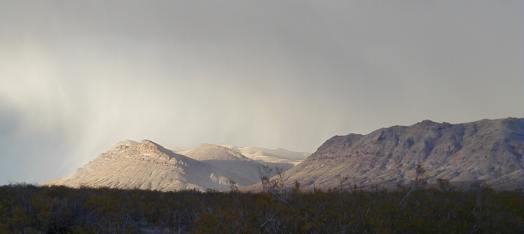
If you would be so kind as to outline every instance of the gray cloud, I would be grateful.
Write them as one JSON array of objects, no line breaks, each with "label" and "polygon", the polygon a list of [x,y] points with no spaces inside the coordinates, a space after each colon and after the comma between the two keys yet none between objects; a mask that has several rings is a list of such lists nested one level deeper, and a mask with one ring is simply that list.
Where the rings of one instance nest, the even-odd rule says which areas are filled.
[{"label": "gray cloud", "polygon": [[399,124],[408,124],[424,119],[455,122],[523,115],[523,56],[522,3],[518,1],[356,1],[146,1],[21,1],[0,1],[0,147],[0,184],[10,181],[43,181],[70,172],[119,140],[150,138],[168,146],[192,146],[203,142],[274,147],[311,151],[332,135],[353,132],[365,133],[377,128]]}]

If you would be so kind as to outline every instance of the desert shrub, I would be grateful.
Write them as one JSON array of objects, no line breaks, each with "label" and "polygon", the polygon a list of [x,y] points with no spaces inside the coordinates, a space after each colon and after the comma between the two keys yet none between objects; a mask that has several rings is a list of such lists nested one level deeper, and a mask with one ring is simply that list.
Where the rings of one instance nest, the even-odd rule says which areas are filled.
[{"label": "desert shrub", "polygon": [[519,192],[498,192],[487,189],[475,191],[457,191],[446,189],[409,189],[393,191],[383,191],[379,190],[368,192],[360,190],[348,191],[337,189],[329,192],[318,190],[308,192],[300,191],[299,186],[289,192],[271,189],[267,192],[257,193],[245,193],[237,192],[225,193],[215,192],[201,193],[197,191],[163,192],[135,190],[97,189],[84,188],[76,189],[61,187],[39,187],[24,185],[0,186],[0,233],[46,232],[51,233],[254,233],[521,233],[524,222],[523,212],[523,194]]}]

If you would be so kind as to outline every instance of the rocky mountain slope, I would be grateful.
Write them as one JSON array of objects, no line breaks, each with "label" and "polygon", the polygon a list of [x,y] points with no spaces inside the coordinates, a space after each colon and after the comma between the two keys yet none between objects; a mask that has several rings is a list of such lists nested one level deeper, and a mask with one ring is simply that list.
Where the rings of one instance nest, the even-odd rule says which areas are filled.
[{"label": "rocky mountain slope", "polygon": [[128,141],[122,142],[116,145],[111,149],[75,172],[73,175],[47,183],[47,185],[62,185],[72,187],[78,187],[82,186],[91,187],[106,187],[126,189],[142,189],[166,191],[170,191],[190,189],[196,189],[203,190],[208,189],[223,190],[229,190],[230,186],[230,177],[234,177],[232,173],[215,168],[207,164],[173,152],[151,141],[145,140],[141,142]]},{"label": "rocky mountain slope", "polygon": [[291,187],[296,180],[306,189],[319,188],[350,187],[371,188],[375,187],[396,188],[401,184],[406,185],[414,181],[416,176],[416,169],[419,165],[425,171],[420,175],[430,184],[435,184],[440,179],[446,180],[458,186],[468,186],[481,183],[500,190],[510,190],[522,188],[524,180],[524,165],[523,161],[524,141],[524,119],[508,118],[509,119],[485,120],[462,124],[437,123],[429,121],[424,121],[411,126],[396,126],[377,130],[367,135],[351,134],[344,136],[336,136],[328,140],[318,148],[316,152],[301,163],[286,172],[284,176],[286,185]]}]

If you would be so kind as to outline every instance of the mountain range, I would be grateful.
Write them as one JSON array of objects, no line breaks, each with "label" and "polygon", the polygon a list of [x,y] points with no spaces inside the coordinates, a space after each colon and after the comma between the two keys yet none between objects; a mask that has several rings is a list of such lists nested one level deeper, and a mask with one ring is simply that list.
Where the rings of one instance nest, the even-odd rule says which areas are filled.
[{"label": "mountain range", "polygon": [[312,155],[281,149],[204,144],[192,149],[169,150],[149,140],[121,142],[69,176],[49,182],[46,185],[61,185],[73,187],[106,187],[128,189],[145,189],[165,191],[172,191],[190,189],[228,191],[234,186],[240,186],[247,190],[260,188],[261,177],[270,177],[283,172],[280,176],[286,188],[299,184],[302,189],[358,188],[365,189],[381,188],[393,189],[409,185],[421,178],[430,186],[435,185],[443,181],[460,188],[483,185],[499,190],[508,190],[521,189],[524,181],[524,165],[522,157],[524,150],[524,119],[508,118],[507,119],[485,120],[460,124],[438,123],[427,120],[408,126],[395,126],[376,130],[366,135],[354,134],[332,137],[320,146]]},{"label": "mountain range", "polygon": [[[293,167],[299,160],[301,154],[304,159],[308,153],[294,152],[280,149],[266,151],[262,148],[238,147],[208,144],[204,144],[192,149],[180,149],[176,152],[165,148],[149,139],[139,142],[127,140],[118,143],[110,149],[69,176],[48,182],[45,185],[61,185],[71,187],[104,187],[124,189],[141,189],[165,191],[172,191],[194,189],[203,191],[207,190],[228,191],[233,186],[245,186],[257,183],[264,177],[269,177]],[[242,151],[247,152],[248,156],[242,154]]]},{"label": "mountain range", "polygon": [[298,165],[285,172],[284,179],[287,186],[291,186],[296,180],[304,189],[321,188],[351,187],[368,188],[377,187],[394,189],[399,186],[408,185],[416,180],[418,167],[420,177],[425,179],[427,183],[435,185],[439,181],[446,181],[455,186],[464,187],[481,184],[500,190],[510,190],[522,188],[524,180],[524,165],[523,161],[524,141],[524,119],[508,118],[509,119],[485,120],[469,123],[460,124],[438,123],[430,121],[425,121],[409,126],[397,126],[375,130],[368,135],[352,134],[341,136],[334,136],[319,147],[317,151]]}]

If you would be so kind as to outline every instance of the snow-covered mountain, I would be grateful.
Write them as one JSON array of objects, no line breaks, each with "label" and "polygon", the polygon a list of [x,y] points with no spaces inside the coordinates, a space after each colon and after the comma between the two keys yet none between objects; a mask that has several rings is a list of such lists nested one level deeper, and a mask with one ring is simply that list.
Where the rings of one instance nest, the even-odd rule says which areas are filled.
[{"label": "snow-covered mountain", "polygon": [[177,153],[188,156],[194,159],[202,161],[207,160],[248,160],[250,159],[239,152],[229,147],[220,145],[210,144],[203,144],[195,148],[178,151]]},{"label": "snow-covered mountain", "polygon": [[179,151],[178,153],[200,161],[212,166],[223,171],[228,171],[231,175],[231,179],[239,185],[249,185],[259,182],[263,176],[270,177],[276,174],[280,171],[284,171],[292,167],[294,164],[283,160],[283,162],[276,162],[273,160],[256,160],[246,156],[236,147],[210,144],[203,144],[193,149]]},{"label": "snow-covered mountain", "polygon": [[227,192],[231,187],[231,180],[247,189],[257,189],[261,176],[273,176],[279,171],[284,171],[285,186],[292,186],[297,180],[303,189],[344,187],[355,186],[366,189],[375,187],[392,188],[411,183],[415,180],[417,167],[424,169],[421,176],[431,184],[446,180],[456,185],[465,186],[481,183],[500,190],[522,189],[524,179],[524,119],[508,118],[509,119],[485,120],[462,124],[436,123],[427,120],[410,126],[396,126],[377,130],[367,135],[352,134],[333,137],[320,146],[316,152],[295,166],[305,154],[280,149],[274,150],[252,147],[239,147],[207,144],[191,149],[181,150],[176,153],[148,140],[140,142],[125,141],[118,144],[69,176],[47,183],[53,185],[124,188],[129,189],[148,189],[166,191],[189,189],[213,189]]},{"label": "snow-covered mountain", "polygon": [[208,154],[208,150],[215,148],[213,150],[222,149],[214,153],[214,157],[218,157],[221,156],[216,154],[220,151],[226,155],[231,155],[237,158],[248,158],[263,163],[267,163],[288,164],[292,166],[297,164],[304,160],[308,156],[312,153],[300,152],[292,151],[280,148],[276,149],[272,149],[260,147],[243,147],[228,145],[207,144],[203,144],[198,147],[193,149],[178,148],[174,151],[180,154],[185,155],[189,152],[197,159],[207,159],[204,157],[209,157],[213,154]]},{"label": "snow-covered mountain", "polygon": [[292,167],[293,163],[254,160],[245,156],[236,148],[218,145],[204,144],[193,149],[181,149],[176,153],[148,140],[138,142],[128,140],[115,144],[115,146],[69,176],[48,182],[47,185],[62,185],[72,187],[105,187],[127,189],[143,189],[167,191],[194,189],[204,190],[211,189],[222,191],[230,190],[232,181],[241,187],[259,182],[263,176],[271,177],[280,171],[284,171]]},{"label": "snow-covered mountain", "polygon": [[521,189],[524,181],[524,165],[523,161],[524,141],[524,119],[508,118],[509,119],[485,120],[462,124],[437,123],[430,121],[424,121],[411,126],[396,126],[377,130],[367,135],[351,134],[344,136],[336,136],[328,140],[319,147],[317,151],[301,163],[286,172],[284,176],[286,185],[290,186],[297,180],[305,189],[356,186],[363,188],[379,187],[394,188],[401,184],[409,184],[415,179],[417,166],[420,165],[425,171],[422,176],[427,179],[430,184],[434,184],[440,179],[447,180],[453,184],[463,186],[481,183],[496,189],[504,190]]},{"label": "snow-covered mountain", "polygon": [[286,150],[281,148],[277,149],[270,149],[259,147],[231,147],[235,150],[241,153],[247,157],[258,161],[274,163],[283,163],[296,165],[297,164],[304,160],[307,156],[311,155],[310,153],[298,152]]},{"label": "snow-covered mountain", "polygon": [[206,190],[204,189],[227,190],[230,188],[230,177],[233,177],[231,173],[220,170],[200,161],[175,153],[149,140],[145,140],[141,142],[128,141],[120,142],[111,149],[75,172],[73,175],[47,183],[47,185],[62,185],[72,187],[78,187],[82,186],[91,187],[105,187],[127,189],[142,189],[166,191],[193,189]]}]

